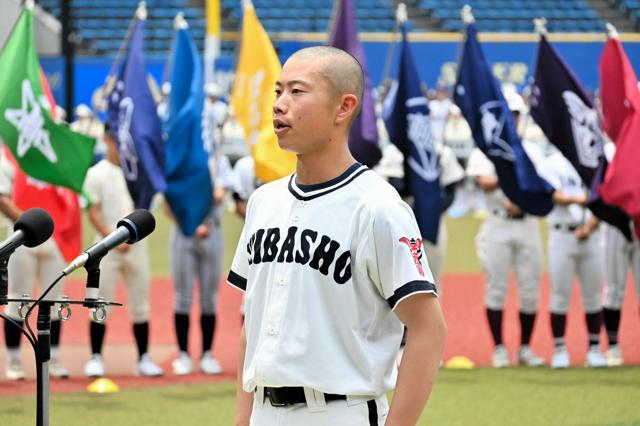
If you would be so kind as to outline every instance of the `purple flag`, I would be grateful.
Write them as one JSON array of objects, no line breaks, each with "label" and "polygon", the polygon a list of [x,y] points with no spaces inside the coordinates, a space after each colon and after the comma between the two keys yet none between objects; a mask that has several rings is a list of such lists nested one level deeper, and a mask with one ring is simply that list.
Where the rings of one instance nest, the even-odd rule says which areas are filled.
[{"label": "purple flag", "polygon": [[349,137],[349,149],[357,161],[370,167],[376,165],[382,156],[378,141],[378,135],[376,123],[375,107],[372,92],[372,84],[368,72],[363,48],[358,39],[358,31],[354,8],[351,0],[338,0],[340,4],[337,10],[330,35],[329,45],[345,50],[357,59],[362,66],[365,76],[365,86],[361,109],[352,126]]}]

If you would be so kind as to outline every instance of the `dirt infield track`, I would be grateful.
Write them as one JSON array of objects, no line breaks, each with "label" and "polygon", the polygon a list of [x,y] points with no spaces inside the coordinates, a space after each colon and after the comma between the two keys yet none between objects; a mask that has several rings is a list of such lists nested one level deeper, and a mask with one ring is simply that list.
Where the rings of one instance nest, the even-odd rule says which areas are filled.
[{"label": "dirt infield track", "polygon": [[[107,375],[122,388],[197,383],[235,380],[238,338],[241,322],[240,311],[240,293],[226,284],[221,284],[217,330],[214,346],[214,351],[225,371],[224,375],[212,377],[198,373],[188,376],[174,376],[171,372],[171,362],[177,354],[173,325],[173,289],[169,279],[155,279],[152,288],[152,309],[150,353],[165,369],[165,377],[152,379],[133,376],[136,356],[131,324],[125,308],[115,308],[109,319],[104,352]],[[483,277],[479,274],[447,274],[444,279],[442,303],[448,326],[448,336],[444,359],[457,355],[465,355],[482,367],[490,364],[492,345],[484,314],[483,299]],[[84,391],[91,380],[83,377],[83,366],[89,357],[88,332],[88,310],[75,307],[71,320],[63,324],[62,362],[71,371],[72,379],[51,381],[52,392]],[[636,291],[630,281],[622,317],[620,339],[626,364],[640,364],[640,321]],[[587,336],[577,283],[575,283],[568,322],[567,341],[574,365],[582,365],[585,357]],[[22,359],[30,379],[22,382],[7,382],[4,377],[5,348],[4,337],[0,337],[0,395],[35,394],[33,352],[23,338]],[[553,349],[548,314],[549,289],[548,278],[544,278],[541,291],[540,312],[534,331],[532,347],[549,362]],[[517,295],[512,282],[508,295],[505,326],[505,342],[514,358],[519,341],[517,310]],[[196,359],[200,356],[199,313],[194,311],[191,322],[190,344],[192,356]],[[74,279],[67,283],[65,293],[73,299],[82,299],[84,294],[84,280]],[[126,303],[122,286],[119,287],[117,300]]]}]

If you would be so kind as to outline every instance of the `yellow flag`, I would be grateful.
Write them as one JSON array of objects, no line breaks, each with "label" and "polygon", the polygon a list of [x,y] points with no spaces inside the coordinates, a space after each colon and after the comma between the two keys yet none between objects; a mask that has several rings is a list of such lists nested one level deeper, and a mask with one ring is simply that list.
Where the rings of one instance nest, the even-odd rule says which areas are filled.
[{"label": "yellow flag", "polygon": [[247,1],[244,6],[241,45],[234,84],[231,96],[231,104],[238,120],[243,127],[253,154],[257,179],[268,182],[290,174],[295,170],[296,162],[296,156],[279,148],[272,121],[272,107],[275,95],[275,82],[279,78],[281,67],[278,57],[266,32],[260,23],[251,2]]}]

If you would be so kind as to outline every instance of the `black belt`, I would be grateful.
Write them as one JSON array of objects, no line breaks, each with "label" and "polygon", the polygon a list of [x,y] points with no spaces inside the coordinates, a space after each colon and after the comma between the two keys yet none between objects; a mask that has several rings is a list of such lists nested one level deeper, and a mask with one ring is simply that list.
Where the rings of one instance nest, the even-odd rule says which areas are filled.
[{"label": "black belt", "polygon": [[527,214],[520,212],[522,213],[510,213],[506,211],[498,210],[493,210],[492,213],[494,216],[498,216],[504,218],[517,220],[521,220],[525,218]]},{"label": "black belt", "polygon": [[[269,400],[272,406],[276,407],[292,405],[302,403],[306,403],[305,393],[303,387],[264,387],[264,398]],[[328,394],[324,394],[325,401],[346,400],[346,395]]]},{"label": "black belt", "polygon": [[553,225],[553,229],[558,230],[560,230],[569,232],[573,232],[580,228],[580,225],[570,224],[561,224],[557,223]]}]

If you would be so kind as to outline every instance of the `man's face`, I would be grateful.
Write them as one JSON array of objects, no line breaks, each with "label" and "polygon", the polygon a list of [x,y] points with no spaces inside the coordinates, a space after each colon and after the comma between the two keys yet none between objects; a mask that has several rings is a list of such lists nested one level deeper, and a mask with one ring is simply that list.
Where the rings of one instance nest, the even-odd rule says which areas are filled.
[{"label": "man's face", "polygon": [[335,123],[335,117],[339,107],[339,99],[332,91],[327,80],[321,72],[324,63],[320,60],[293,58],[285,63],[276,86],[276,97],[273,107],[273,125],[281,148],[299,154],[307,153],[319,148],[329,137]]}]

